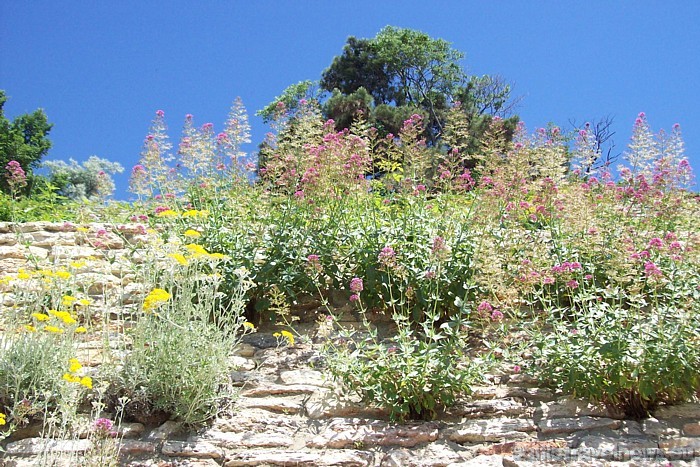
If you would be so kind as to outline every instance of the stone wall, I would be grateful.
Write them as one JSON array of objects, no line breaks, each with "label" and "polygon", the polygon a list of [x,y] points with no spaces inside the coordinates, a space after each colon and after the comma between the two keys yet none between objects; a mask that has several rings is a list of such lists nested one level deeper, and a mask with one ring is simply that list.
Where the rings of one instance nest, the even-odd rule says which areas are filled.
[{"label": "stone wall", "polygon": [[[280,347],[269,331],[247,335],[231,357],[238,368],[231,376],[240,391],[234,414],[217,420],[199,431],[188,431],[173,420],[151,426],[133,422],[121,424],[120,464],[134,466],[270,466],[528,466],[551,465],[700,465],[700,404],[694,403],[658,408],[648,420],[629,420],[607,408],[564,398],[538,386],[530,377],[505,369],[486,376],[486,384],[433,421],[391,424],[385,411],[360,404],[356,398],[338,392],[335,384],[324,376],[313,325],[298,329],[302,336],[293,347]],[[66,260],[86,259],[94,263],[82,273],[86,284],[95,279],[94,295],[110,297],[111,306],[124,306],[136,292],[129,262],[138,257],[138,245],[146,241],[142,226],[125,226],[115,231],[99,225],[87,226],[88,232],[71,225],[32,223],[14,227],[0,223],[0,275],[41,264],[57,264]],[[47,449],[57,452],[86,452],[93,442],[85,438],[66,441],[42,439],[38,431],[27,430],[8,441],[1,465],[14,466],[37,465],[37,453]]]}]

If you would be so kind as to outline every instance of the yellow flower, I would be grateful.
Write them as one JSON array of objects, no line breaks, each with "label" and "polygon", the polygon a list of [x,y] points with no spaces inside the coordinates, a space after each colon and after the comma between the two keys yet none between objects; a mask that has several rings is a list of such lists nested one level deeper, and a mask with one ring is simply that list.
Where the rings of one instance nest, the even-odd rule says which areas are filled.
[{"label": "yellow flower", "polygon": [[168,209],[157,214],[156,216],[162,218],[173,218],[178,217],[178,213],[174,210]]},{"label": "yellow flower", "polygon": [[197,217],[203,218],[208,216],[209,212],[210,211],[204,210],[199,211],[192,209],[194,210],[189,210],[182,214],[184,218]]},{"label": "yellow flower", "polygon": [[31,278],[31,275],[23,271],[21,271],[17,273],[17,279],[23,280],[27,280]]},{"label": "yellow flower", "polygon": [[295,342],[295,339],[292,333],[288,331],[284,330],[280,332],[281,333],[283,337],[287,338],[288,341],[290,346],[293,346]]},{"label": "yellow flower", "polygon": [[63,311],[49,310],[48,314],[55,316],[66,324],[75,324],[77,321],[71,316],[69,312],[65,311]]},{"label": "yellow flower", "polygon": [[38,321],[47,321],[51,318],[46,314],[42,313],[32,313],[31,316],[35,318]]},{"label": "yellow flower", "polygon": [[81,369],[83,368],[83,367],[76,358],[73,358],[69,360],[69,370],[71,373],[75,373]]},{"label": "yellow flower", "polygon": [[59,334],[64,332],[63,329],[57,327],[55,326],[49,325],[45,327],[44,330],[51,333]]},{"label": "yellow flower", "polygon": [[89,231],[90,230],[84,227],[79,227],[75,229],[77,230],[75,231],[85,233]]},{"label": "yellow flower", "polygon": [[82,268],[86,266],[86,262],[82,261],[75,261],[70,263],[70,267],[75,268],[73,269],[78,269]]},{"label": "yellow flower", "polygon": [[74,375],[70,373],[64,373],[63,378],[64,380],[69,382],[72,383],[80,383],[81,379],[79,376]]},{"label": "yellow flower", "polygon": [[91,389],[93,388],[92,383],[92,379],[93,378],[85,376],[87,377],[81,377],[79,383],[83,386],[89,389]]},{"label": "yellow flower", "polygon": [[184,234],[185,237],[192,238],[197,238],[201,237],[201,233],[192,229],[188,229]]},{"label": "yellow flower", "polygon": [[59,318],[64,322],[62,323],[69,325],[75,324],[78,322],[68,313],[64,314],[62,314]]},{"label": "yellow flower", "polygon": [[79,334],[88,332],[87,331],[86,327],[80,326],[76,328],[74,332]]},{"label": "yellow flower", "polygon": [[63,296],[61,301],[61,305],[65,307],[70,307],[77,299],[72,296],[67,295]]},{"label": "yellow flower", "polygon": [[282,333],[274,333],[273,336],[278,338],[283,337],[287,339],[288,343],[288,345],[293,346],[295,342],[295,339],[292,333],[286,330],[284,330],[280,332]]},{"label": "yellow flower", "polygon": [[67,280],[68,279],[71,277],[71,273],[67,271],[63,270],[60,270],[55,272],[55,276],[61,279]]},{"label": "yellow flower", "polygon": [[6,425],[6,415],[4,413],[0,412],[0,426]]},{"label": "yellow flower", "polygon": [[24,325],[24,329],[28,331],[29,332],[36,332],[36,327],[32,325]]},{"label": "yellow flower", "polygon": [[255,327],[253,323],[248,322],[244,322],[243,325],[244,328],[246,329],[255,330]]},{"label": "yellow flower", "polygon": [[182,254],[178,253],[173,253],[175,254],[169,254],[168,257],[175,259],[178,263],[184,266],[186,266],[188,263],[187,259]]},{"label": "yellow flower", "polygon": [[88,299],[79,299],[77,303],[82,306],[89,306],[91,303],[92,302]]},{"label": "yellow flower", "polygon": [[195,257],[201,256],[210,254],[206,251],[206,249],[200,245],[194,244],[193,245],[192,243],[185,246],[187,250],[191,252]]},{"label": "yellow flower", "polygon": [[143,307],[144,311],[151,311],[156,308],[165,303],[172,297],[166,290],[156,288],[151,291],[146,297],[144,301]]}]

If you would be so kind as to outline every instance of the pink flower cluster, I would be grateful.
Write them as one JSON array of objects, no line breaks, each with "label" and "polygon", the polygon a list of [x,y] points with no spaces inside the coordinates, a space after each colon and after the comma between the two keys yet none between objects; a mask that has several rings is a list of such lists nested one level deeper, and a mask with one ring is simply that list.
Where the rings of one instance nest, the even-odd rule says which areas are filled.
[{"label": "pink flower cluster", "polygon": [[394,249],[390,246],[385,246],[380,252],[378,256],[378,263],[388,269],[393,269],[396,265],[396,253]]},{"label": "pink flower cluster", "polygon": [[361,278],[355,277],[350,281],[350,290],[353,294],[350,297],[350,301],[359,301],[359,295],[364,289],[363,282]]},{"label": "pink flower cluster", "polygon": [[14,160],[8,162],[5,168],[6,172],[6,178],[11,190],[13,191],[19,188],[21,188],[27,185],[27,176],[20,163]]},{"label": "pink flower cluster", "polygon": [[583,268],[579,262],[564,262],[559,265],[553,266],[551,269],[552,273],[557,274],[561,274],[568,273],[580,270]]}]

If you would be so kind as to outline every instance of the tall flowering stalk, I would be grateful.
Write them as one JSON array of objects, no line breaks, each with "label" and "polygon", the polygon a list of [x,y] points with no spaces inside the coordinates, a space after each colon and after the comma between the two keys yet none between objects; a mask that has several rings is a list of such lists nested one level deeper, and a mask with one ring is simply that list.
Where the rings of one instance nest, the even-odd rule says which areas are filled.
[{"label": "tall flowering stalk", "polygon": [[225,160],[230,164],[233,171],[239,175],[243,174],[245,169],[247,153],[241,149],[243,145],[251,143],[251,130],[246,109],[240,97],[238,97],[234,102],[229,113],[228,119],[225,123],[224,131],[220,135],[221,137],[217,139]]},{"label": "tall flowering stalk", "polygon": [[144,141],[140,164],[132,169],[132,178],[130,182],[130,188],[132,192],[149,197],[153,197],[157,194],[173,192],[174,169],[168,167],[168,162],[172,160],[172,156],[169,152],[173,146],[168,141],[167,129],[163,111],[158,109],[150,130]]},{"label": "tall flowering stalk", "polygon": [[17,197],[21,189],[27,186],[27,176],[20,163],[12,159],[5,167],[6,172],[5,176],[9,186],[11,194],[13,198]]}]

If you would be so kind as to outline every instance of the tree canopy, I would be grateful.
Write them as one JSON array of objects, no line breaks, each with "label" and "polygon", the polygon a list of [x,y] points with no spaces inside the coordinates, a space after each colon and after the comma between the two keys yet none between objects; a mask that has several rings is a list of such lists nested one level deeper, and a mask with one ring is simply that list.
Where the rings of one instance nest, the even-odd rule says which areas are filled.
[{"label": "tree canopy", "polygon": [[[341,55],[335,57],[329,68],[324,71],[320,83],[321,89],[333,93],[323,106],[325,116],[335,119],[337,129],[348,127],[358,110],[384,134],[397,133],[406,116],[417,112],[425,118],[427,141],[436,145],[441,139],[449,109],[457,104],[477,137],[477,129],[486,127],[493,116],[509,117],[513,107],[510,86],[498,76],[469,76],[460,64],[465,55],[441,39],[435,39],[420,31],[386,26],[372,40],[349,37]],[[517,118],[513,118],[509,125],[514,128]]]},{"label": "tree canopy", "polygon": [[[49,123],[46,115],[42,109],[38,109],[30,114],[24,114],[17,117],[12,121],[6,118],[4,112],[4,105],[8,99],[4,91],[0,89],[0,171],[4,172],[6,167],[10,161],[18,162],[27,175],[31,177],[31,172],[39,166],[41,160],[48,152],[52,144],[47,136],[53,125]],[[6,177],[2,176],[0,180],[0,188],[7,193],[9,189]]]}]

